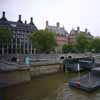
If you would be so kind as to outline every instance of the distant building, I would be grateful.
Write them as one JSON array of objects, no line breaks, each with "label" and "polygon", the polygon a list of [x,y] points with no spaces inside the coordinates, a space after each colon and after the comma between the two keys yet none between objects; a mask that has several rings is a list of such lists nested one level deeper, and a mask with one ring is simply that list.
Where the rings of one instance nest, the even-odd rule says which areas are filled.
[{"label": "distant building", "polygon": [[56,36],[56,41],[58,48],[62,49],[61,48],[62,46],[68,42],[68,32],[63,28],[65,27],[60,27],[60,23],[58,22],[57,21],[56,26],[50,26],[48,23],[48,21],[46,21],[46,29],[48,29],[48,31],[53,32],[55,32]]},{"label": "distant building", "polygon": [[85,29],[85,31],[80,31],[80,27],[77,27],[77,30],[73,29],[71,30],[69,35],[68,36],[68,44],[72,44],[71,45],[76,43],[76,39],[77,35],[81,32],[81,33],[85,34],[86,37],[90,38],[94,37],[90,34],[91,33],[87,31],[89,30]]},{"label": "distant building", "polygon": [[[30,23],[28,25],[26,20],[24,24],[21,19],[21,15],[19,15],[19,18],[17,22],[7,20],[6,15],[5,17],[5,13],[4,11],[0,20],[0,26],[5,26],[9,28],[13,34],[13,37],[11,41],[11,45],[10,46],[6,48],[2,48],[2,44],[0,44],[0,54],[3,54],[1,55],[6,54],[14,54],[19,52],[20,53],[31,53],[33,52],[32,45],[29,41],[27,37],[27,34],[33,31],[36,31],[37,29],[37,28],[33,22],[33,18],[31,17]],[[19,40],[19,44],[18,42]]]}]

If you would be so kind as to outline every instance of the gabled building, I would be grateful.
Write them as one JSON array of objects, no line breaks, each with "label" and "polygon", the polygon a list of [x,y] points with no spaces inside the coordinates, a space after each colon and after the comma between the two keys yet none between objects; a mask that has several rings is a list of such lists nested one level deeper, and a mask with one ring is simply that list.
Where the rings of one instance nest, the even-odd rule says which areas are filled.
[{"label": "gabled building", "polygon": [[22,21],[21,16],[20,14],[19,17],[18,21],[14,22],[15,21],[10,21],[6,18],[5,13],[4,11],[2,14],[2,16],[0,20],[0,26],[5,26],[9,28],[9,31],[10,29],[13,34],[13,37],[11,41],[11,45],[10,46],[6,48],[2,48],[2,42],[0,45],[0,54],[3,54],[1,55],[5,54],[9,54],[22,53],[31,53],[33,52],[32,45],[29,41],[27,37],[27,34],[33,31],[34,31],[38,30],[34,23],[33,24],[33,19],[31,16],[30,23],[28,23],[28,25],[26,20],[25,23]]},{"label": "gabled building", "polygon": [[51,32],[54,32],[56,35],[56,40],[57,46],[60,52],[62,47],[62,46],[67,43],[68,43],[68,32],[63,28],[65,27],[60,27],[60,23],[58,22],[57,21],[56,26],[53,26],[49,25],[48,21],[46,21],[46,29]]},{"label": "gabled building", "polygon": [[53,26],[49,25],[48,21],[46,21],[46,27],[48,30],[49,31],[54,32],[59,35],[67,36],[68,34],[68,32],[63,28],[65,27],[60,27],[60,23],[58,22],[57,21],[56,26]]},{"label": "gabled building", "polygon": [[80,31],[80,27],[77,27],[77,30],[73,29],[71,30],[69,35],[68,38],[68,44],[71,44],[72,45],[76,43],[76,38],[79,33],[83,33],[86,37],[90,38],[94,37],[89,33],[91,32],[88,32],[88,29],[85,29],[85,31]]}]

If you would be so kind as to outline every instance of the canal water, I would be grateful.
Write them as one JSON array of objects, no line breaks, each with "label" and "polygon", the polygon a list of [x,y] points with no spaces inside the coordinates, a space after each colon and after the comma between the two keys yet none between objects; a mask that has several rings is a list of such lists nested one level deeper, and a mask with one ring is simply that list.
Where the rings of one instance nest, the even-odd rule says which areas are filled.
[{"label": "canal water", "polygon": [[[51,75],[47,75],[33,78],[31,81],[26,83],[10,87],[5,89],[5,100],[100,100],[100,89],[97,90],[97,91],[90,93],[85,92],[77,89],[71,88],[69,87],[68,82],[71,79],[75,77],[78,77],[79,74],[75,73],[71,73],[68,72],[64,73],[58,73]],[[83,74],[85,73],[81,73],[81,75]]]}]

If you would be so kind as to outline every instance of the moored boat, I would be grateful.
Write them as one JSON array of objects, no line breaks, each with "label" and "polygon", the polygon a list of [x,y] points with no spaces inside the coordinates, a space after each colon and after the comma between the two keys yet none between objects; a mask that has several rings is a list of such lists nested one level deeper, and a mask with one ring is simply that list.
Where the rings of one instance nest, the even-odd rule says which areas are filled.
[{"label": "moored boat", "polygon": [[[89,58],[90,57],[85,57],[83,58],[66,58],[63,63],[65,68],[65,71],[70,71],[77,72],[83,70],[91,70],[94,66],[95,68],[95,62],[93,57]],[[79,66],[79,70],[78,68]]]},{"label": "moored boat", "polygon": [[100,88],[100,67],[96,67],[98,68],[93,68],[89,73],[79,77],[75,79],[70,80],[69,82],[69,86],[77,88],[83,90],[90,92],[96,90],[98,88]]}]

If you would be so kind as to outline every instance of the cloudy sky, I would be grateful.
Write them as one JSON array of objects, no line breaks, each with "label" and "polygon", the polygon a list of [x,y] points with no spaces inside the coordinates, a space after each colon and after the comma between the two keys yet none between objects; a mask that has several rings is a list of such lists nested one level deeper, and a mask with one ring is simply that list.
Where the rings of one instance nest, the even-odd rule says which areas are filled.
[{"label": "cloudy sky", "polygon": [[22,20],[25,21],[26,19],[28,23],[30,21],[30,17],[33,17],[33,20],[35,24],[38,28],[38,29],[42,29],[45,28],[45,21],[48,20],[50,25],[56,25],[56,22],[60,22],[61,23],[60,25],[65,27],[65,28],[69,33],[71,29],[74,28],[76,29],[77,26],[80,26],[80,29],[83,31],[86,27],[92,34],[92,35],[96,36],[100,36],[100,0],[0,0],[0,18],[2,15],[2,11],[6,11],[6,16],[8,20],[18,21],[18,15],[21,14],[22,16]]}]

